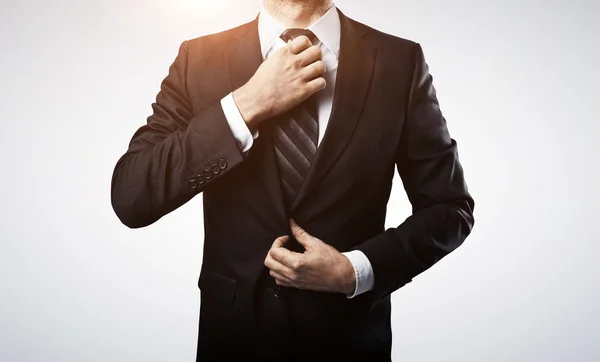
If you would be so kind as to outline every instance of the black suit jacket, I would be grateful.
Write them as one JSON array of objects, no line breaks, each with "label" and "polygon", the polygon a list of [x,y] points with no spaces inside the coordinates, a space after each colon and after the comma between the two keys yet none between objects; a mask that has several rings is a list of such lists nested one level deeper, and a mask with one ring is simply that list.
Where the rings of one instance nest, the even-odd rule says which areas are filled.
[{"label": "black suit jacket", "polygon": [[[290,210],[285,210],[270,133],[275,120],[264,121],[259,127],[260,135],[246,156],[239,151],[220,104],[220,99],[248,81],[262,61],[256,20],[231,30],[183,42],[153,106],[153,113],[134,135],[126,153],[118,161],[112,178],[112,205],[121,222],[132,228],[148,226],[202,192],[204,205],[204,256],[199,281],[201,296],[198,350],[198,361],[234,360],[239,357],[284,360],[304,356],[311,359],[389,361],[391,348],[390,295],[459,246],[472,230],[474,202],[467,190],[457,152],[456,142],[449,136],[420,44],[380,32],[348,18],[341,13],[341,49],[332,115],[308,176]],[[375,289],[349,300],[344,295],[277,287],[263,263],[274,238],[289,233],[288,219],[292,217],[310,233],[343,252],[358,248],[369,258],[375,274]],[[383,229],[395,167],[399,171],[414,214],[396,228]]]}]

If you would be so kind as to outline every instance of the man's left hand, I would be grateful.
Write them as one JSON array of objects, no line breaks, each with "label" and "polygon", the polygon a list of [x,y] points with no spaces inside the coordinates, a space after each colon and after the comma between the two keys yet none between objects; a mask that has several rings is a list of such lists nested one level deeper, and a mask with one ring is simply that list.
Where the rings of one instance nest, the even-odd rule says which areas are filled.
[{"label": "man's left hand", "polygon": [[278,237],[274,242],[265,259],[265,266],[270,269],[270,274],[275,280],[278,285],[303,289],[328,292],[335,292],[350,294],[354,292],[356,280],[353,267],[348,258],[341,254],[338,250],[319,239],[312,236],[290,219],[291,230],[294,237],[305,249],[304,253],[299,253],[288,250],[285,246],[291,238],[287,235]]}]

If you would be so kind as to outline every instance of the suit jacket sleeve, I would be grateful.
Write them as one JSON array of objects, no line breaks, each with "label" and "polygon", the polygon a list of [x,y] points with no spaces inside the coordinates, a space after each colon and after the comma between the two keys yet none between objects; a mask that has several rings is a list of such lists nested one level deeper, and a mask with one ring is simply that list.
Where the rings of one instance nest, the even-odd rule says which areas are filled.
[{"label": "suit jacket sleeve", "polygon": [[430,267],[459,246],[469,234],[474,224],[473,212],[474,202],[467,189],[457,151],[457,144],[450,136],[439,106],[431,76],[420,45],[416,44],[414,48],[414,69],[405,121],[400,141],[396,153],[396,166],[413,209],[412,215],[396,228],[391,228],[355,247],[366,254],[372,265],[376,282],[370,296],[377,299],[386,296],[410,281],[417,275]]},{"label": "suit jacket sleeve", "polygon": [[138,129],[134,135],[125,154],[118,160],[112,176],[111,198],[113,209],[123,223],[132,228],[149,225],[186,202],[205,188],[215,182],[244,159],[229,127],[219,100],[215,101],[194,114],[187,94],[188,40],[181,44],[178,54],[161,86],[155,102],[152,104],[153,114],[147,118],[147,124]]}]

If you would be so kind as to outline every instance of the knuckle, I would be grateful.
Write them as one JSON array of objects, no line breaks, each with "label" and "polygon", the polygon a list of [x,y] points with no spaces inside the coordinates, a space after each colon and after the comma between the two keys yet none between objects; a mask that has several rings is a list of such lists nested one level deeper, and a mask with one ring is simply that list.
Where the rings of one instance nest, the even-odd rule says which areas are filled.
[{"label": "knuckle", "polygon": [[284,63],[284,70],[289,72],[290,71],[294,69],[295,63],[293,58],[292,58],[288,60]]},{"label": "knuckle", "polygon": [[297,262],[297,266],[296,270],[299,272],[300,272],[305,269],[306,264],[305,263],[303,260],[298,260]]},{"label": "knuckle", "polygon": [[302,266],[302,264],[300,260],[296,260],[291,263],[291,268],[296,271],[298,271]]},{"label": "knuckle", "polygon": [[292,89],[291,93],[296,96],[297,96],[299,92],[298,91],[299,87],[301,87],[302,83],[302,79],[300,78],[294,78],[290,83]]},{"label": "knuckle", "polygon": [[314,55],[320,58],[322,55],[322,53],[320,47],[316,45],[313,46],[313,51]]},{"label": "knuckle", "polygon": [[299,60],[297,57],[293,57],[287,62],[287,67],[285,68],[289,71],[293,71],[297,70],[300,64]]},{"label": "knuckle", "polygon": [[324,62],[322,61],[318,61],[318,69],[320,73],[322,73],[326,71],[326,67]]}]

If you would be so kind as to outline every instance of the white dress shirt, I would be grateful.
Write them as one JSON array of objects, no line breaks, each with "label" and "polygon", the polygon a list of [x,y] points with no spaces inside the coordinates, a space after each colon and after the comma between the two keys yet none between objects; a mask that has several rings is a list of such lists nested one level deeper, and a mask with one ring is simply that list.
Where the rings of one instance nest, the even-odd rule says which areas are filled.
[{"label": "white dress shirt", "polygon": [[[319,133],[317,146],[321,143],[331,114],[338,64],[341,34],[341,26],[338,11],[334,5],[325,14],[308,28],[313,32],[320,41],[319,45],[322,52],[322,59],[326,67],[326,88],[316,93],[318,111]],[[252,147],[253,140],[259,136],[259,131],[251,133],[237,107],[231,93],[221,100],[221,104],[228,123],[240,149],[245,153]],[[285,45],[280,36],[286,29],[263,8],[259,14],[258,23],[258,32],[263,59],[267,59],[272,54]],[[356,278],[356,287],[354,292],[346,297],[352,298],[373,288],[374,282],[373,270],[370,262],[364,253],[358,250],[341,253],[348,258],[353,266]]]}]

